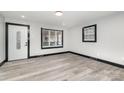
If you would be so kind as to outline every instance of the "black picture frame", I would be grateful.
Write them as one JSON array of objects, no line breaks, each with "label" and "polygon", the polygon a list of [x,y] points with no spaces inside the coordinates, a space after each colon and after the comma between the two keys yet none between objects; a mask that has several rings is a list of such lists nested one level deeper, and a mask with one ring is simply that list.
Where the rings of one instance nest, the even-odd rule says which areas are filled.
[{"label": "black picture frame", "polygon": [[97,42],[97,24],[93,24],[95,25],[86,26],[82,28],[82,42]]},{"label": "black picture frame", "polygon": [[[58,30],[54,29],[42,28],[41,26],[41,49],[48,49],[59,48],[63,48],[64,46],[64,41],[63,38],[64,40],[63,36],[64,32],[63,30]],[[47,30],[56,31],[61,31],[62,33],[62,46],[49,47],[43,47],[43,35],[42,37],[43,33],[43,29]]]}]

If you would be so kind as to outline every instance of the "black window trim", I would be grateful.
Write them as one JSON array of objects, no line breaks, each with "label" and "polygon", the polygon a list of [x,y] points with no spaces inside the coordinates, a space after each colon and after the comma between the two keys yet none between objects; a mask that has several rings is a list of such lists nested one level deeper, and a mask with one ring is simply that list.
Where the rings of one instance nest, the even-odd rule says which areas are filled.
[{"label": "black window trim", "polygon": [[[41,49],[48,49],[59,48],[63,48],[63,40],[64,42],[63,38],[64,39],[63,37],[64,31],[62,30],[51,29],[43,28],[41,26]],[[43,47],[43,43],[42,34],[43,29],[47,30],[56,31],[62,31],[62,46],[50,47]]]}]

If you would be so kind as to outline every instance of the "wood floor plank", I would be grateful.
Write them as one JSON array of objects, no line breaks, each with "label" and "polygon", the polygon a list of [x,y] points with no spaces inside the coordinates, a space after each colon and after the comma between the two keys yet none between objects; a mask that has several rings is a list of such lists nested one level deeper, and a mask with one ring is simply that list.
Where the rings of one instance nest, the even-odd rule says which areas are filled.
[{"label": "wood floor plank", "polygon": [[98,61],[88,58],[79,56],[74,54],[68,53],[64,53],[66,54],[61,54],[49,56],[40,57],[28,59],[21,60],[8,62],[0,68],[0,80],[7,80],[11,81],[15,80],[26,81],[80,81],[109,81],[107,80],[117,81],[124,80],[124,69],[113,66],[108,64],[102,63]]}]

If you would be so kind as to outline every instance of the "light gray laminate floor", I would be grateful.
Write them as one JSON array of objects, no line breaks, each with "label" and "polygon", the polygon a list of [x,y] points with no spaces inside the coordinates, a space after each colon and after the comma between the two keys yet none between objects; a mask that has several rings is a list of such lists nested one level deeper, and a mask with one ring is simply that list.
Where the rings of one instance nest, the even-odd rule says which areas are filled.
[{"label": "light gray laminate floor", "polygon": [[113,66],[108,64],[102,63],[98,61],[92,59],[79,56],[74,54],[68,53],[64,54],[61,54],[49,56],[40,57],[28,59],[16,61],[9,62],[5,63],[1,68],[0,66],[0,80],[23,80],[27,81],[33,80],[33,81],[37,80],[46,81],[67,81],[90,81],[109,80],[113,80],[117,81],[124,80],[124,69]]}]

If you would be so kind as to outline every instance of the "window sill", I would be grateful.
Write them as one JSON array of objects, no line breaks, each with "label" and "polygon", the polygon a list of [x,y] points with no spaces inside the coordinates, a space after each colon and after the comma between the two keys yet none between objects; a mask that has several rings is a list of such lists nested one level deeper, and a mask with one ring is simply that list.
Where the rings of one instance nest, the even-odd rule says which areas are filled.
[{"label": "window sill", "polygon": [[41,47],[41,49],[48,49],[59,48],[63,48],[63,46],[57,46],[55,47]]}]

